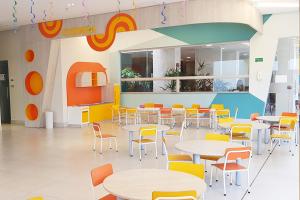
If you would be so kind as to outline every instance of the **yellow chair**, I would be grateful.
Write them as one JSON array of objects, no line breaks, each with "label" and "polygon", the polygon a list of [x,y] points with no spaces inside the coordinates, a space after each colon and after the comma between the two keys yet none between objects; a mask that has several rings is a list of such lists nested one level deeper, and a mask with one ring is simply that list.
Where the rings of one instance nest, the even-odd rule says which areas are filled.
[{"label": "yellow chair", "polygon": [[181,129],[180,131],[174,130],[172,130],[166,131],[165,135],[168,136],[178,136],[180,141],[182,141],[183,137],[184,127],[185,129],[186,125],[185,119],[182,123]]},{"label": "yellow chair", "polygon": [[200,109],[201,108],[200,104],[192,104],[192,107],[190,108],[196,109]]},{"label": "yellow chair", "polygon": [[182,104],[174,104],[173,103],[172,108],[184,108],[184,105]]},{"label": "yellow chair", "polygon": [[120,125],[122,122],[122,118],[126,118],[126,108],[123,107],[117,104],[116,104],[112,106],[112,122],[114,122],[116,115],[119,123]]},{"label": "yellow chair", "polygon": [[126,108],[126,125],[129,124],[130,119],[131,120],[133,120],[134,124],[137,124],[138,119],[136,118],[138,118],[137,113],[137,109],[135,108]]},{"label": "yellow chair", "polygon": [[[227,135],[223,135],[215,133],[207,133],[205,136],[205,140],[214,141],[223,141],[228,142],[230,141],[230,137]],[[206,162],[207,160],[211,161],[215,161],[216,162],[221,158],[224,156],[214,156],[204,155],[200,155],[200,158],[204,160],[205,162],[205,169],[206,167]],[[206,169],[205,172],[207,172]]]},{"label": "yellow chair", "polygon": [[175,191],[170,192],[162,191],[153,191],[152,194],[152,200],[167,200],[165,199],[174,200],[179,200],[177,199],[184,200],[195,200],[197,199],[197,195],[196,191],[190,190],[192,191],[179,191],[173,192]]},{"label": "yellow chair", "polygon": [[216,116],[219,117],[230,117],[230,111],[229,109],[225,109],[224,105],[222,104],[213,104],[212,103],[211,108],[216,110]]},{"label": "yellow chair", "polygon": [[169,163],[172,162],[192,162],[193,160],[191,156],[187,154],[168,154],[167,146],[165,137],[162,137],[162,139],[166,155],[167,159],[167,170],[169,167]]},{"label": "yellow chair", "polygon": [[[150,144],[154,144],[155,146],[155,153],[156,159],[158,158],[157,149],[157,127],[155,126],[146,126],[148,127],[144,127],[140,128],[140,132],[139,139],[133,140],[132,139],[132,143],[137,143],[139,146],[139,157],[141,162],[142,156],[142,146],[144,146],[145,155],[147,154],[146,149],[146,145]],[[133,144],[131,144],[132,150],[131,148],[131,152],[133,152]],[[146,138],[144,137],[154,137],[154,139]]]},{"label": "yellow chair", "polygon": [[37,197],[32,197],[27,200],[43,200],[44,198],[39,196]]},{"label": "yellow chair", "polygon": [[230,138],[231,141],[239,141],[243,142],[245,146],[249,145],[247,144],[249,141],[251,147],[252,145],[252,124],[242,123],[235,123],[231,125]]},{"label": "yellow chair", "polygon": [[145,103],[144,106],[144,108],[154,108],[154,103]]},{"label": "yellow chair", "polygon": [[177,171],[182,172],[196,176],[200,178],[200,179],[204,179],[205,177],[204,169],[204,165],[202,164],[197,164],[186,162],[170,162],[169,165],[169,170]]},{"label": "yellow chair", "polygon": [[193,122],[191,121],[196,121],[197,127],[198,129],[199,127],[199,120],[198,109],[191,108],[187,108],[186,110],[185,108],[185,116],[184,121],[185,119],[186,123],[187,126]]},{"label": "yellow chair", "polygon": [[277,127],[275,127],[272,129],[278,133],[273,133],[271,136],[270,149],[270,153],[273,146],[273,140],[279,140],[279,147],[281,144],[281,140],[285,140],[289,141],[289,152],[292,152],[292,155],[293,157],[294,153],[291,148],[293,139],[293,134],[295,137],[297,133],[296,128],[297,119],[294,117],[281,117],[279,122],[279,126]]}]

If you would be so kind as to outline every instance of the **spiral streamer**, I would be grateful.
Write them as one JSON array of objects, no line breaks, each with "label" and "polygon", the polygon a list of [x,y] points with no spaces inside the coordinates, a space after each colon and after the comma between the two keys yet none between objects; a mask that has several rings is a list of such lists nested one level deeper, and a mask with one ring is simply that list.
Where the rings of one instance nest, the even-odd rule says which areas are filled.
[{"label": "spiral streamer", "polygon": [[43,21],[45,22],[47,18],[47,15],[46,10],[43,10]]},{"label": "spiral streamer", "polygon": [[120,7],[121,5],[120,0],[116,0],[118,1],[118,11],[120,14]]},{"label": "spiral streamer", "polygon": [[34,0],[30,0],[31,4],[30,11],[31,16],[32,14],[31,23],[34,24],[35,22],[35,20],[36,16],[33,11],[33,8],[35,4],[35,1]]},{"label": "spiral streamer", "polygon": [[132,11],[132,15],[135,19],[136,13],[136,4],[135,0],[132,0],[132,7],[133,7]]},{"label": "spiral streamer", "polygon": [[167,19],[166,15],[165,11],[166,13],[166,4],[164,1],[163,4],[161,12],[162,19],[161,23],[164,24],[166,24]]},{"label": "spiral streamer", "polygon": [[17,23],[18,20],[16,15],[17,11],[16,9],[17,3],[17,2],[18,1],[14,0],[13,5],[13,10],[12,15],[13,19],[13,23]]}]

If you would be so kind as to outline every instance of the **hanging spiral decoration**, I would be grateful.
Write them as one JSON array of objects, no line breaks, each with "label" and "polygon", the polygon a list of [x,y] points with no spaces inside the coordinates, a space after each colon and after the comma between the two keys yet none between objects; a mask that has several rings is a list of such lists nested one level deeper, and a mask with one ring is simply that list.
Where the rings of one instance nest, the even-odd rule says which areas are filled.
[{"label": "hanging spiral decoration", "polygon": [[162,19],[161,23],[164,24],[166,24],[167,20],[166,13],[165,14],[166,10],[166,4],[164,1],[163,4],[161,12]]},{"label": "hanging spiral decoration", "polygon": [[116,0],[118,1],[118,13],[120,13],[121,9],[120,11],[120,7],[121,5],[120,0]]},{"label": "hanging spiral decoration", "polygon": [[47,18],[46,10],[43,10],[43,21],[45,22]]},{"label": "hanging spiral decoration", "polygon": [[13,7],[12,18],[13,16],[13,23],[17,23],[18,20],[16,15],[17,11],[16,9],[17,3],[17,2],[18,1],[14,0]]},{"label": "hanging spiral decoration", "polygon": [[81,4],[84,10],[86,21],[87,19],[88,25],[89,23],[89,17],[90,15],[86,6],[86,0],[82,0],[82,3]]},{"label": "hanging spiral decoration", "polygon": [[36,15],[34,14],[33,10],[34,4],[35,6],[35,1],[34,0],[30,0],[31,4],[30,9],[30,13],[32,17],[31,20],[31,24],[34,24],[35,22]]}]

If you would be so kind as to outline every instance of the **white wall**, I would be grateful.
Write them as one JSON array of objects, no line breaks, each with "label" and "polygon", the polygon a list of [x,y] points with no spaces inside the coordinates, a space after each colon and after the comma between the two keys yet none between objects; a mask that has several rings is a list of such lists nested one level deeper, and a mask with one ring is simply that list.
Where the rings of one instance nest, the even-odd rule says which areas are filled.
[{"label": "white wall", "polygon": [[[294,13],[288,13],[272,15],[269,19],[264,25],[264,29],[263,34],[259,33],[255,34],[250,41],[250,81],[249,85],[250,89],[250,93],[265,102],[266,102],[269,90],[271,77],[272,73],[273,64],[275,57],[278,42],[279,38],[297,36],[299,36],[299,11]],[[255,60],[256,57],[261,57],[265,60],[262,62],[256,63]],[[257,73],[262,73],[262,80],[257,80]]]}]

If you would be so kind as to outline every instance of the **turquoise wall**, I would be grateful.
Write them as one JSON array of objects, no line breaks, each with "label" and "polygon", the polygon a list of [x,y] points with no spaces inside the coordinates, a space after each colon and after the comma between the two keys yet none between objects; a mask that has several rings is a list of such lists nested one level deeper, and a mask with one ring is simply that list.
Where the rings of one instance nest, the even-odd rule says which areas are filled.
[{"label": "turquoise wall", "polygon": [[241,93],[237,94],[227,93],[219,93],[221,94],[217,94],[215,98],[213,99],[212,104],[224,104],[225,107],[230,109],[231,111],[231,115],[234,116],[235,109],[237,106],[238,110],[238,118],[248,119],[250,117],[251,113],[255,113],[257,112],[261,114],[259,115],[264,115],[265,102],[262,101],[253,95],[249,93]]}]

